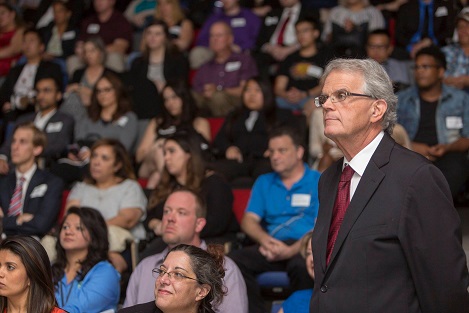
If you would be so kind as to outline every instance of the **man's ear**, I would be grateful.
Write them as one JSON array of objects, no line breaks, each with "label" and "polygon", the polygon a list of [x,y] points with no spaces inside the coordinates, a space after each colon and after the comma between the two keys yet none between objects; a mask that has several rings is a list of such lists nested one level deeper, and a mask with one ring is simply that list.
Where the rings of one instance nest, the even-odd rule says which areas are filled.
[{"label": "man's ear", "polygon": [[206,219],[204,218],[197,218],[196,223],[196,230],[195,228],[196,233],[200,233],[206,224]]},{"label": "man's ear", "polygon": [[371,122],[374,123],[380,121],[383,117],[387,109],[387,103],[383,99],[379,99],[375,101],[372,106],[372,110]]},{"label": "man's ear", "polygon": [[43,152],[43,147],[41,146],[34,146],[33,149],[33,154],[36,158],[37,157]]}]

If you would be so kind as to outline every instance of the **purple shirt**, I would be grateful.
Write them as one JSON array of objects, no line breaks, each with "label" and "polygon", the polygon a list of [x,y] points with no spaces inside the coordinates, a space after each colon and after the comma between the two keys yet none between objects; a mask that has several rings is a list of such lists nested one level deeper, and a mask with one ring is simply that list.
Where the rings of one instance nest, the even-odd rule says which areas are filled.
[{"label": "purple shirt", "polygon": [[256,76],[258,73],[254,59],[249,54],[239,53],[232,53],[226,62],[222,63],[216,63],[215,59],[212,60],[202,65],[195,75],[193,83],[193,89],[197,92],[202,93],[205,84],[215,84],[218,90],[222,90],[226,88],[232,88],[240,86],[241,81],[245,81],[252,77]]},{"label": "purple shirt", "polygon": [[234,43],[239,46],[243,50],[249,50],[254,48],[261,25],[261,21],[259,17],[255,15],[252,11],[246,8],[241,8],[239,14],[232,16],[226,15],[223,11],[210,15],[209,17],[203,25],[198,36],[196,45],[208,47],[209,45],[209,31],[212,24],[219,21],[225,22],[232,27],[234,39]]}]

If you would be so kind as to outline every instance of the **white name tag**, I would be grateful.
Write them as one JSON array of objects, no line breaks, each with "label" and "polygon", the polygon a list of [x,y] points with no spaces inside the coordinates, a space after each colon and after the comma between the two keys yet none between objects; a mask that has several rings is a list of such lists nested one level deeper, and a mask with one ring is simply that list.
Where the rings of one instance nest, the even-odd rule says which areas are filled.
[{"label": "white name tag", "polygon": [[307,194],[293,194],[292,197],[291,203],[292,207],[308,207],[310,204],[311,199],[311,195]]},{"label": "white name tag", "polygon": [[307,69],[307,75],[312,77],[319,78],[322,76],[323,70],[322,68],[315,65],[309,65]]},{"label": "white name tag", "polygon": [[444,6],[440,7],[439,6],[435,12],[435,17],[449,16],[448,15],[448,11],[446,7]]},{"label": "white name tag", "polygon": [[96,34],[98,33],[100,29],[100,25],[98,24],[89,24],[87,28],[87,33],[92,34]]},{"label": "white name tag", "polygon": [[241,63],[240,61],[236,61],[234,62],[228,62],[225,66],[225,71],[228,72],[236,71],[236,70],[240,69],[241,65]]},{"label": "white name tag", "polygon": [[170,34],[177,36],[179,36],[181,32],[181,26],[177,25],[170,27],[168,31],[169,31]]},{"label": "white name tag", "polygon": [[76,32],[74,31],[66,31],[68,32],[63,33],[62,38],[62,40],[70,40],[75,38],[76,36]]},{"label": "white name tag", "polygon": [[463,122],[462,117],[458,116],[447,116],[446,119],[446,128],[449,129],[462,129],[463,127]]},{"label": "white name tag", "polygon": [[264,22],[266,26],[269,26],[278,24],[279,18],[276,16],[269,16],[265,18],[265,22]]},{"label": "white name tag", "polygon": [[43,197],[45,194],[48,188],[46,184],[43,184],[36,186],[31,193],[30,198]]},{"label": "white name tag", "polygon": [[246,21],[245,18],[235,18],[231,20],[231,26],[232,28],[243,27],[246,25]]},{"label": "white name tag", "polygon": [[46,133],[50,133],[59,132],[61,131],[63,126],[63,122],[56,122],[54,123],[49,123],[46,128]]},{"label": "white name tag", "polygon": [[124,126],[126,125],[128,121],[128,117],[126,116],[122,116],[122,117],[118,119],[116,123],[120,126],[122,127],[126,127]]}]

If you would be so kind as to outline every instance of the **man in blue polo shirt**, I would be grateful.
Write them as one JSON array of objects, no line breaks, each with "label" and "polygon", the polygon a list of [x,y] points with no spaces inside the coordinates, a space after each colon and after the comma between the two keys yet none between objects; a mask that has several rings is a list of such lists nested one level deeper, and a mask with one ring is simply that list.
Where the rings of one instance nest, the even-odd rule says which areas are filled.
[{"label": "man in blue polo shirt", "polygon": [[274,172],[262,175],[255,182],[247,208],[243,217],[241,227],[246,234],[258,244],[232,251],[229,256],[236,262],[242,273],[247,287],[250,313],[267,312],[255,278],[258,274],[269,271],[287,271],[290,278],[293,290],[312,288],[313,282],[307,273],[304,261],[299,253],[301,237],[307,232],[313,229],[318,212],[318,194],[317,190],[320,173],[310,169],[303,161],[304,150],[300,134],[291,128],[277,128],[270,133],[268,151]]}]

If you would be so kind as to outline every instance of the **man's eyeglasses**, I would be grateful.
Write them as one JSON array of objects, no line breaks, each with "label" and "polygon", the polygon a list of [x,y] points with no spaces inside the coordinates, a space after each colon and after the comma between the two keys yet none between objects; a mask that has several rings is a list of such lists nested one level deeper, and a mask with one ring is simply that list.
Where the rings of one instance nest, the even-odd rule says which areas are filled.
[{"label": "man's eyeglasses", "polygon": [[415,65],[411,68],[416,71],[416,70],[420,70],[420,69],[424,70],[428,70],[432,68],[437,68],[441,67],[438,65],[425,64],[421,65]]},{"label": "man's eyeglasses", "polygon": [[158,268],[156,268],[152,270],[152,274],[154,278],[161,278],[166,274],[167,274],[170,281],[175,282],[179,282],[185,279],[190,279],[199,282],[198,279],[190,277],[189,277],[179,272],[174,272],[176,271],[170,272],[163,270],[165,269]]},{"label": "man's eyeglasses", "polygon": [[349,92],[346,90],[338,90],[333,92],[330,96],[326,95],[321,95],[319,96],[314,98],[315,103],[316,107],[322,107],[325,102],[329,99],[330,99],[332,103],[335,103],[345,101],[347,97],[354,96],[366,97],[374,99],[377,99],[373,96],[364,94],[353,93]]}]

